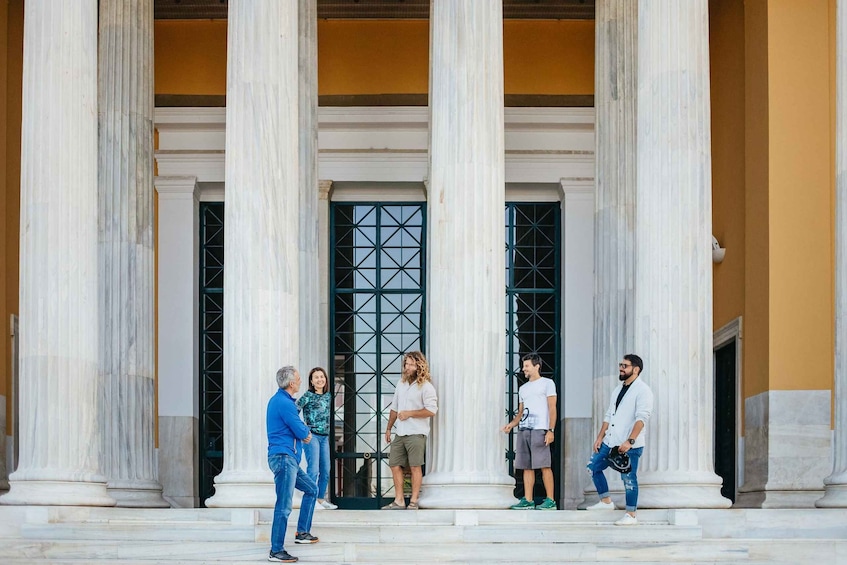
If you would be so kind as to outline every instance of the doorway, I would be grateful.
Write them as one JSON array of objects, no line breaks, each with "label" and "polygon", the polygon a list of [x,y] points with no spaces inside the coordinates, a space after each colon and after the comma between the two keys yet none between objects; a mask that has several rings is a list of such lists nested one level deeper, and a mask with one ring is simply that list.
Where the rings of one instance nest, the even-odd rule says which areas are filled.
[{"label": "doorway", "polygon": [[735,503],[737,492],[737,378],[736,372],[737,362],[737,339],[732,339],[714,350],[715,401],[714,414],[714,431],[715,435],[714,464],[715,471],[723,480],[721,495]]}]

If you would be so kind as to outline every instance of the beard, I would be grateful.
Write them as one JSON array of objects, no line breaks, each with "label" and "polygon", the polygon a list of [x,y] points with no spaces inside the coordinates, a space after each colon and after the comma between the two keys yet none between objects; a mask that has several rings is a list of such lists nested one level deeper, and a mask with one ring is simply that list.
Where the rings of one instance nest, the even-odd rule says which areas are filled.
[{"label": "beard", "polygon": [[619,374],[619,381],[624,382],[622,381],[626,381],[629,377],[629,375],[623,374]]}]

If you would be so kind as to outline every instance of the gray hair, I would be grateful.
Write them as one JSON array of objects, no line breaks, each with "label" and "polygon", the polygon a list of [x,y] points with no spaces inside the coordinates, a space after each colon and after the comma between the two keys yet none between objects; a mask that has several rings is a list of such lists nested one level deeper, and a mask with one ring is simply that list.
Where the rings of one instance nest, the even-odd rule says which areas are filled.
[{"label": "gray hair", "polygon": [[276,381],[280,389],[284,389],[288,388],[288,387],[294,379],[296,371],[295,367],[288,365],[290,366],[285,366],[278,370],[276,374]]}]

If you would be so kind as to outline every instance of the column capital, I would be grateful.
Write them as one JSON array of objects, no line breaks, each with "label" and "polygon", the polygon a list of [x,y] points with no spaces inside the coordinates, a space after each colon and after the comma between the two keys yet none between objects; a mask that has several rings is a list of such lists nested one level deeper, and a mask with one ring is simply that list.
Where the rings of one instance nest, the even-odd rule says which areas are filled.
[{"label": "column capital", "polygon": [[200,187],[196,176],[158,176],[154,178],[154,187],[159,196],[165,198],[182,199],[190,197],[199,202]]},{"label": "column capital", "polygon": [[332,192],[332,188],[333,180],[319,180],[318,185],[318,191],[319,199],[322,200],[328,201]]}]

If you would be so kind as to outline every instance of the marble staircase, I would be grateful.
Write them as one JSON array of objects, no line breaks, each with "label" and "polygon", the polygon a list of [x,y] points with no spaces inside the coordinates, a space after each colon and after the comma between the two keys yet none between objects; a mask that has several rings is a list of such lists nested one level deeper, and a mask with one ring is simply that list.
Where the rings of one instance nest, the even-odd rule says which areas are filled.
[{"label": "marble staircase", "polygon": [[[411,511],[335,511],[316,512],[312,532],[322,538],[320,543],[308,546],[287,542],[286,548],[307,563],[558,563],[847,563],[847,510],[641,510],[639,527],[619,527],[612,525],[622,512],[429,510]],[[183,565],[266,562],[271,516],[270,509],[133,509],[66,507],[0,507],[0,564],[152,564]],[[291,519],[290,537],[296,521],[296,510]]]}]

